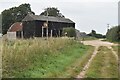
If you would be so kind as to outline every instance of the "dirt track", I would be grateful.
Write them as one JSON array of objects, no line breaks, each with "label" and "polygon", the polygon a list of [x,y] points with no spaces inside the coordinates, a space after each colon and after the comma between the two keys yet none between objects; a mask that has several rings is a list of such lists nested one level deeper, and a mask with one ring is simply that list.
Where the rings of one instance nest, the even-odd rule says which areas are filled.
[{"label": "dirt track", "polygon": [[118,61],[118,56],[115,51],[114,52],[111,46],[117,46],[117,44],[112,43],[99,40],[92,40],[90,41],[83,41],[81,42],[85,45],[90,45],[95,47],[95,49],[92,55],[91,56],[91,57],[88,61],[86,65],[85,65],[83,69],[77,77],[78,78],[84,78],[85,75],[87,70],[88,70],[89,66],[90,66],[90,64],[96,55],[99,47],[101,46],[105,46],[109,48],[109,50],[110,48],[112,52],[115,56]]},{"label": "dirt track", "polygon": [[109,46],[118,45],[116,44],[104,41],[98,40],[92,40],[90,41],[82,41],[83,44],[87,45],[91,45],[96,47],[96,46],[100,47],[98,46]]}]

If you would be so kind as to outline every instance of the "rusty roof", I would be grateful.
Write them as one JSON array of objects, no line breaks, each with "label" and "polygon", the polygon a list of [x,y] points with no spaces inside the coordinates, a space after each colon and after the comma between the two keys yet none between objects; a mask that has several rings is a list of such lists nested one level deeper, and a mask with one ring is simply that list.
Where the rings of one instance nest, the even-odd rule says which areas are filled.
[{"label": "rusty roof", "polygon": [[9,27],[8,32],[12,32],[21,31],[23,27],[22,24],[22,22],[17,22],[13,24],[12,24],[10,28]]}]

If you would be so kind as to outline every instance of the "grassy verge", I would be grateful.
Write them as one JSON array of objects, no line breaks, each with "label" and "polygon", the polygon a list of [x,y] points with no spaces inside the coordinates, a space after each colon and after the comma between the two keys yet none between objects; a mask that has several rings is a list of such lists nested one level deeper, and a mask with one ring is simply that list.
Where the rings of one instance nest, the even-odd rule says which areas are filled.
[{"label": "grassy verge", "polygon": [[[117,51],[120,50],[120,45],[118,46],[112,46],[113,50],[118,54],[119,52]],[[119,55],[120,55],[120,54],[119,54]]]},{"label": "grassy verge", "polygon": [[80,40],[86,41],[89,40],[95,40],[99,39],[94,37],[88,36],[84,37],[80,37],[79,41]]},{"label": "grassy verge", "polygon": [[[46,40],[40,39],[20,40],[4,42],[3,53],[3,73],[3,77],[24,77],[38,78],[55,77],[68,77],[67,75],[67,71],[69,66],[73,66],[73,63],[77,64],[78,60],[82,59],[83,57],[84,61],[80,63],[82,64],[80,65],[84,64],[83,62],[87,60],[85,59],[89,57],[87,53],[89,52],[86,52],[92,48],[89,46],[84,46],[84,45],[77,42],[73,40],[68,39],[64,39],[56,38],[54,39],[49,39],[48,41]],[[71,76],[75,70],[73,71],[72,69],[70,77]],[[64,73],[67,76],[63,76]],[[87,56],[84,56],[85,55]],[[77,68],[76,69],[77,71]]]},{"label": "grassy verge", "polygon": [[85,54],[84,52],[84,55],[74,61],[74,63],[73,63],[69,66],[66,67],[65,70],[61,76],[62,77],[75,77],[81,72],[83,68],[86,64],[90,58],[93,53],[94,49],[94,47],[90,46],[86,46],[87,50]]},{"label": "grassy verge", "polygon": [[92,62],[86,74],[86,77],[97,78],[118,78],[118,62],[117,62],[115,57],[111,51],[106,47],[100,47],[98,53]]}]

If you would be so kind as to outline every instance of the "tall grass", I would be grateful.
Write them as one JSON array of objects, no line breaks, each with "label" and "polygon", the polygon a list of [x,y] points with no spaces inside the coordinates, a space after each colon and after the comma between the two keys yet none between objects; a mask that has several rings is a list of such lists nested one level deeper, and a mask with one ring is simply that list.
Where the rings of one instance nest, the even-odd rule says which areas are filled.
[{"label": "tall grass", "polygon": [[[27,40],[20,40],[12,41],[4,42],[3,53],[3,74],[5,73],[6,74],[7,72],[7,75],[3,75],[4,76],[10,76],[9,73],[10,75],[12,71],[14,74],[14,70],[25,70],[23,69],[28,67],[27,66],[31,65],[32,62],[35,62],[33,61],[39,58],[37,57],[43,56],[43,54],[46,56],[52,53],[53,54],[58,50],[56,49],[61,49],[59,48],[64,47],[65,42],[67,42],[67,40],[63,39],[61,40],[63,41],[61,41],[54,39],[53,40],[49,39],[49,41],[44,40],[40,39],[36,39],[34,40],[31,39]],[[58,44],[57,40],[58,41],[60,42]]]},{"label": "tall grass", "polygon": [[64,73],[64,69],[75,61],[76,59],[81,57],[87,50],[86,46],[83,45],[71,39],[61,38],[63,39],[57,38],[51,38],[47,40],[37,38],[39,39],[18,40],[12,41],[3,41],[3,52],[2,59],[3,63],[2,68],[3,66],[3,77],[59,77],[59,76],[63,71]]}]

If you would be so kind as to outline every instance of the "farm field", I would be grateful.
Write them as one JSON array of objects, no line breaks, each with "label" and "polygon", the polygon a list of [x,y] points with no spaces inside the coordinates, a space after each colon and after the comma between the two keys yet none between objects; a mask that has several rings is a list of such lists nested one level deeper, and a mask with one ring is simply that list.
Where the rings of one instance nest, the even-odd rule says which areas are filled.
[{"label": "farm field", "polygon": [[45,78],[49,77],[52,78],[59,77],[63,78],[75,77],[82,69],[89,59],[91,54],[93,53],[94,47],[81,44],[81,43],[71,39],[66,38],[60,39],[62,38],[55,38],[51,39],[47,39],[49,40],[41,39],[34,39],[24,40],[8,41],[3,43],[4,46],[3,49],[2,61],[3,65],[2,64],[3,72],[3,78]]}]

